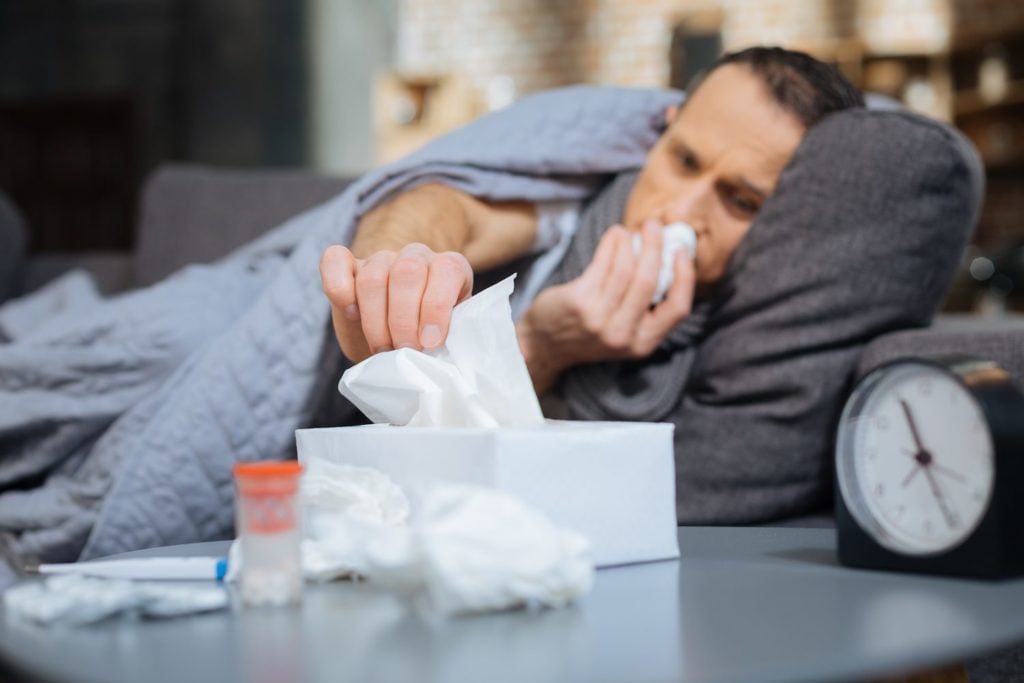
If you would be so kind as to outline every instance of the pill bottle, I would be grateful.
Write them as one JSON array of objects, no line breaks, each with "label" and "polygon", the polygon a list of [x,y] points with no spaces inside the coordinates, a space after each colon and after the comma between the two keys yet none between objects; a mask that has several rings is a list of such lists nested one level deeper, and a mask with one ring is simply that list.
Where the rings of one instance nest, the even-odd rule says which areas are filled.
[{"label": "pill bottle", "polygon": [[236,531],[240,539],[241,555],[240,589],[243,603],[252,606],[296,604],[301,600],[303,578],[301,560],[298,495],[301,466],[297,461],[237,463],[234,468],[236,511]]}]

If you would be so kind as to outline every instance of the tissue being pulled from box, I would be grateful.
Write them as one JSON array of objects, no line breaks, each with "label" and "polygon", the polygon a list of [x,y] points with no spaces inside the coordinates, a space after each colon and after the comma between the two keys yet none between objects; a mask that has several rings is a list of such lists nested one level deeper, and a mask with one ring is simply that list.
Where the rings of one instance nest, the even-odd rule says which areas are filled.
[{"label": "tissue being pulled from box", "polygon": [[374,422],[396,425],[444,427],[529,427],[543,425],[543,418],[533,386],[518,344],[508,300],[515,276],[511,276],[454,307],[447,340],[441,347],[423,352],[406,348],[373,355],[345,372],[339,384],[339,391]]}]

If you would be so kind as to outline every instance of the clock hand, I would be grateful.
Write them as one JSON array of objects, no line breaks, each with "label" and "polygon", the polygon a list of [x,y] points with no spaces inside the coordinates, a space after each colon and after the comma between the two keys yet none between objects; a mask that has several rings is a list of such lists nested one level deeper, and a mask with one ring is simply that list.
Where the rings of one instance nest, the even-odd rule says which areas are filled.
[{"label": "clock hand", "polygon": [[927,450],[924,447],[908,404],[904,399],[900,399],[900,403],[912,434],[915,444],[919,452],[923,452]]},{"label": "clock hand", "polygon": [[951,469],[937,463],[933,458],[930,466],[934,468],[939,472],[944,474],[950,478],[961,483],[966,483],[966,477]]},{"label": "clock hand", "polygon": [[956,517],[948,507],[947,503],[943,495],[933,474],[927,466],[921,466],[934,496],[945,519],[947,524],[951,529],[956,527]]},{"label": "clock hand", "polygon": [[904,488],[909,485],[912,480],[916,475],[923,467],[919,465],[915,465],[915,466],[900,484]]}]

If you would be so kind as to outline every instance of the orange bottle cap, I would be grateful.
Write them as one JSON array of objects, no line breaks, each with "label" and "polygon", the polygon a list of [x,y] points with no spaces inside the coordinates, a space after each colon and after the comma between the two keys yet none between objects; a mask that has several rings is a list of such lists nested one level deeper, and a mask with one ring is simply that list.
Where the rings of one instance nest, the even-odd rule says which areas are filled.
[{"label": "orange bottle cap", "polygon": [[260,461],[254,462],[237,463],[234,467],[235,482],[240,495],[247,497],[270,497],[291,496],[297,493],[302,466],[296,461]]},{"label": "orange bottle cap", "polygon": [[234,465],[233,471],[236,478],[277,477],[299,476],[302,472],[301,464],[293,460],[288,461],[271,461],[241,462]]}]

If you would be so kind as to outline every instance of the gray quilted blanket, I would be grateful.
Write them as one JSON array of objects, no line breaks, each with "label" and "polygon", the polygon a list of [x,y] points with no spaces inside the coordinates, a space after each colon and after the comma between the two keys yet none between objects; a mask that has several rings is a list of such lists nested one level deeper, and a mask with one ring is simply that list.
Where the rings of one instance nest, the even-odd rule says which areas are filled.
[{"label": "gray quilted blanket", "polygon": [[427,181],[441,181],[485,198],[535,201],[577,199],[587,196],[604,175],[639,166],[658,134],[664,106],[680,101],[680,93],[636,89],[577,87],[535,95],[433,143],[400,162],[372,172],[327,203],[302,214],[213,265],[188,267],[160,284],[54,318],[22,338],[0,346],[0,525],[7,558],[59,561],[91,558],[132,549],[228,537],[233,529],[232,466],[236,461],[286,457],[294,451],[294,429],[309,425],[325,393],[333,393],[341,357],[328,330],[329,310],[320,288],[317,262],[326,245],[348,241],[357,218],[398,190]]}]

